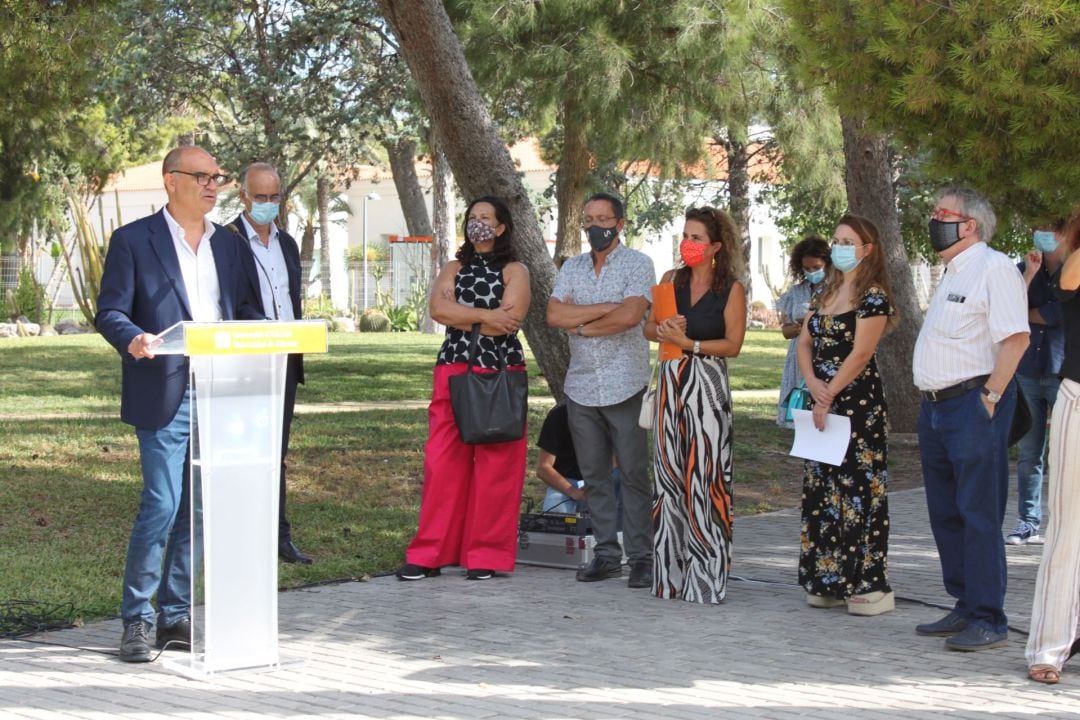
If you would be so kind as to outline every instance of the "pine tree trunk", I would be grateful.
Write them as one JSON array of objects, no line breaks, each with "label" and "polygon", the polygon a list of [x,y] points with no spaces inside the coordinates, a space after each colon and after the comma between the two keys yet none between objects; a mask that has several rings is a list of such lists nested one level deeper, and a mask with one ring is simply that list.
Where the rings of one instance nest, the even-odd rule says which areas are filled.
[{"label": "pine tree trunk", "polygon": [[526,337],[553,394],[560,399],[569,356],[568,342],[563,332],[546,326],[546,306],[554,285],[555,269],[546,248],[534,208],[472,76],[443,5],[439,0],[378,0],[383,15],[400,41],[399,45],[430,117],[435,137],[445,153],[456,180],[467,198],[490,194],[506,199],[515,223],[514,247],[518,256],[530,271],[532,303],[523,325]]},{"label": "pine tree trunk", "polygon": [[564,138],[556,178],[556,201],[558,210],[556,243],[554,255],[556,263],[581,253],[581,219],[584,203],[584,192],[589,170],[589,152],[587,142],[586,122],[575,110],[573,101],[568,98],[563,106],[563,122]]},{"label": "pine tree trunk", "polygon": [[321,294],[325,295],[328,299],[332,297],[331,292],[331,285],[329,223],[329,197],[331,184],[330,180],[322,175],[318,175],[316,182],[316,190],[320,245],[320,268],[319,273],[321,289]]},{"label": "pine tree trunk", "polygon": [[742,280],[745,286],[748,313],[752,302],[752,286],[751,279],[753,274],[751,269],[752,243],[749,230],[750,222],[749,207],[750,209],[748,164],[749,160],[746,143],[731,139],[732,129],[728,128],[728,139],[725,143],[727,158],[729,202],[729,210],[740,238],[742,250],[744,273]]},{"label": "pine tree trunk", "polygon": [[[430,143],[432,150],[433,192],[434,196],[433,207],[434,226],[433,241],[431,246],[429,295],[428,300],[430,304],[430,291],[434,286],[434,281],[450,258],[451,249],[455,244],[455,230],[456,224],[454,208],[453,176],[445,154],[433,138]],[[443,326],[430,318],[430,314],[425,312],[424,332],[439,333],[444,331]]]},{"label": "pine tree trunk", "polygon": [[394,183],[397,190],[407,229],[410,236],[432,236],[432,227],[424,195],[415,171],[415,162],[417,150],[417,141],[413,138],[401,138],[395,141],[387,141],[383,143],[388,155]]},{"label": "pine tree trunk", "polygon": [[886,268],[892,292],[894,308],[899,314],[899,322],[882,340],[876,357],[884,383],[891,429],[896,432],[912,433],[916,431],[920,400],[919,394],[913,383],[912,362],[915,343],[922,323],[922,314],[919,306],[911,268],[901,238],[893,178],[891,155],[886,137],[869,133],[863,120],[844,116],[842,124],[845,161],[845,180],[850,211],[868,218],[876,224],[881,234],[882,249],[886,254]]},{"label": "pine tree trunk", "polygon": [[315,225],[309,222],[305,226],[302,233],[300,250],[301,262],[310,264],[313,258],[315,238]]}]

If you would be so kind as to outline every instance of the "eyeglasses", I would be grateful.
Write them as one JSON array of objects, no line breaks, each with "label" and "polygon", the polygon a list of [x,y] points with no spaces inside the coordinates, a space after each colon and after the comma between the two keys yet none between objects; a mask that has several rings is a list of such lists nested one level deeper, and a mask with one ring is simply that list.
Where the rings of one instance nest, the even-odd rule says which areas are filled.
[{"label": "eyeglasses", "polygon": [[220,186],[228,182],[229,176],[222,174],[211,174],[200,172],[192,172],[177,170],[169,172],[187,175],[194,178],[196,183],[201,187],[207,187],[212,181],[215,185]]},{"label": "eyeglasses", "polygon": [[611,216],[598,216],[594,217],[590,216],[584,216],[582,220],[582,226],[587,227],[593,225],[606,225],[609,223],[613,223],[617,222],[618,218]]},{"label": "eyeglasses", "polygon": [[[934,208],[930,216],[931,218],[940,222],[964,222],[972,220],[974,219],[972,217],[944,208]],[[956,217],[958,220],[951,219]]]},{"label": "eyeglasses", "polygon": [[256,203],[262,203],[271,202],[276,204],[280,203],[282,196],[279,194],[265,195],[267,194],[258,194],[250,196]]}]

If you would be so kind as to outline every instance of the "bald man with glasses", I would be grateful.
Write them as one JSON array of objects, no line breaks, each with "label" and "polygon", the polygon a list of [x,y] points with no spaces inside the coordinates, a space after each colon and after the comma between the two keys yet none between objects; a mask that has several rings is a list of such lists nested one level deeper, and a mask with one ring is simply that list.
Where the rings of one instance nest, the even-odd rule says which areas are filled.
[{"label": "bald man with glasses", "polygon": [[215,207],[220,186],[227,181],[213,157],[201,148],[190,146],[170,150],[163,162],[163,182],[169,201],[162,210],[123,226],[113,232],[104,266],[94,326],[122,358],[121,420],[136,427],[143,484],[138,513],[129,539],[123,583],[121,614],[124,628],[118,657],[124,662],[147,662],[152,658],[148,632],[156,627],[156,648],[190,649],[191,562],[189,462],[190,406],[188,357],[180,355],[155,356],[158,334],[180,321],[263,319],[241,281],[240,252],[233,234],[209,221],[205,215]]}]

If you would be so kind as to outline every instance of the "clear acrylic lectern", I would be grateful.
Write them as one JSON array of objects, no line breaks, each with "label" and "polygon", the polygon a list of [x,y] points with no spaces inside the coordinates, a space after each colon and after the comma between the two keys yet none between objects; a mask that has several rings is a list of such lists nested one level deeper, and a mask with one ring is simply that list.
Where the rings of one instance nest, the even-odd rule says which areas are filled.
[{"label": "clear acrylic lectern", "polygon": [[192,611],[193,641],[189,655],[166,664],[188,675],[203,676],[239,669],[271,669],[279,667],[277,597],[278,510],[285,373],[288,353],[327,352],[327,334],[324,320],[286,322],[232,321],[213,323],[182,322],[160,334],[156,354],[188,354],[192,403],[191,436]]}]

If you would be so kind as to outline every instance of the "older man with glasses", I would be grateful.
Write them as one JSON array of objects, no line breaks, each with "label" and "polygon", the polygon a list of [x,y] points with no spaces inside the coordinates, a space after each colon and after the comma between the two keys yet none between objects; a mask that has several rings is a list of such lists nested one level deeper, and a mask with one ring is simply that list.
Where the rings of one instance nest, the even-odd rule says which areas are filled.
[{"label": "older man with glasses", "polygon": [[[118,228],[112,235],[104,266],[95,327],[122,357],[121,420],[134,426],[138,441],[143,484],[138,513],[129,540],[122,592],[121,613],[124,629],[118,657],[125,662],[147,662],[152,658],[148,634],[156,625],[156,647],[190,648],[191,562],[189,462],[190,414],[188,358],[177,355],[156,356],[157,334],[179,322],[262,318],[241,283],[240,248],[233,235],[205,218],[215,206],[219,187],[227,181],[213,157],[201,148],[191,146],[172,149],[163,161],[163,180],[169,201],[162,210]],[[157,610],[151,604],[156,594]]]},{"label": "older man with glasses", "polygon": [[930,303],[912,358],[914,379],[923,396],[918,426],[919,444],[931,526],[938,549],[946,592],[957,600],[952,611],[941,620],[916,626],[918,635],[946,637],[945,646],[951,650],[974,651],[1007,645],[1007,620],[1003,609],[1007,575],[1002,531],[1008,487],[1008,435],[1018,396],[1013,376],[1029,341],[1025,284],[1016,266],[1003,254],[988,247],[997,221],[988,200],[970,188],[952,187],[941,191],[929,223],[930,243],[946,264],[946,273]]},{"label": "older man with glasses", "polygon": [[[282,198],[280,175],[273,165],[259,161],[246,167],[240,174],[240,199],[245,211],[226,227],[236,233],[242,247],[242,260],[249,291],[267,318],[285,321],[301,319],[301,264],[298,244],[295,239],[276,223]],[[287,361],[281,450],[282,456],[280,469],[278,555],[286,563],[312,564],[313,560],[299,550],[292,539],[292,527],[286,512],[286,460],[298,386],[304,382],[303,355],[290,353]]]}]

